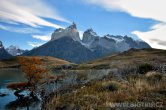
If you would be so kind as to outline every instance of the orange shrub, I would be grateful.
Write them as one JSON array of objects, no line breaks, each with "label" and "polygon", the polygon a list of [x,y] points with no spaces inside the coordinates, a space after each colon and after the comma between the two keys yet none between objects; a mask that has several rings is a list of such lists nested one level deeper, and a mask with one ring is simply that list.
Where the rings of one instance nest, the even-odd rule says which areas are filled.
[{"label": "orange shrub", "polygon": [[28,85],[29,87],[28,82],[21,82],[19,83],[11,83],[7,85],[7,88],[14,90],[23,89],[25,89]]},{"label": "orange shrub", "polygon": [[34,84],[38,83],[45,75],[43,74],[47,72],[47,70],[42,63],[41,59],[38,57],[19,57],[19,62],[21,66],[22,71],[24,72],[27,79],[29,83]]}]

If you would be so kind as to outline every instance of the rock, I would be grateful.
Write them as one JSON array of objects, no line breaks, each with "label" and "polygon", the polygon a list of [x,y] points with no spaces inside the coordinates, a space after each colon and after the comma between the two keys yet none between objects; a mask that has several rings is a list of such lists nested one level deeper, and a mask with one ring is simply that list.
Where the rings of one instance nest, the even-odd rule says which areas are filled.
[{"label": "rock", "polygon": [[12,56],[5,50],[2,42],[0,40],[0,60],[7,59],[11,58]]},{"label": "rock", "polygon": [[6,49],[7,52],[13,56],[21,55],[22,54],[28,51],[29,50],[23,50],[18,47],[12,45],[7,48]]},{"label": "rock", "polygon": [[79,36],[79,32],[77,30],[76,24],[74,23],[65,29],[60,28],[54,31],[54,32],[51,37],[51,41],[53,41],[64,37],[68,37],[73,39],[75,41],[79,41],[80,42],[81,41]]}]

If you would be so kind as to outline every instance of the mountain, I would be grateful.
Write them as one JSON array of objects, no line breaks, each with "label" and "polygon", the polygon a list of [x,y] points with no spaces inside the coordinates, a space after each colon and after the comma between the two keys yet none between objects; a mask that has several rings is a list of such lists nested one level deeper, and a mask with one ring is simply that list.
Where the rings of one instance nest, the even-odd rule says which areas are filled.
[{"label": "mountain", "polygon": [[18,47],[12,45],[7,48],[6,49],[7,52],[13,56],[21,55],[22,54],[28,51],[29,50],[23,50]]},{"label": "mountain", "polygon": [[56,40],[52,40],[45,44],[28,52],[27,52],[23,55],[34,56],[50,56],[62,59],[64,59],[71,62],[78,63],[86,62],[92,59],[95,59],[96,57],[94,53],[87,48],[83,46],[80,42],[76,41],[75,41],[71,38],[68,36],[64,37],[63,37]]},{"label": "mountain", "polygon": [[0,60],[7,59],[11,58],[12,56],[5,50],[3,45],[1,41],[0,42]]},{"label": "mountain", "polygon": [[148,44],[143,41],[138,41],[134,40],[130,37],[126,36],[118,36],[110,35],[108,34],[102,37],[99,37],[92,29],[88,29],[88,30],[84,32],[83,36],[83,40],[82,41],[89,49],[93,50],[100,49],[97,47],[102,47],[104,51],[105,50],[109,50],[105,52],[107,53],[103,53],[103,54],[112,53],[122,52],[130,49],[131,48],[141,49],[142,48],[151,48]]},{"label": "mountain", "polygon": [[83,33],[83,37],[82,42],[86,44],[87,45],[91,45],[94,41],[98,39],[100,37],[95,33],[97,32],[94,32],[92,28],[91,28],[87,30]]},{"label": "mountain", "polygon": [[60,28],[56,30],[53,32],[51,37],[51,41],[59,39],[63,37],[67,37],[71,38],[75,41],[81,41],[79,36],[79,32],[77,31],[77,27],[75,23],[73,21],[73,24],[65,29]]},{"label": "mountain", "polygon": [[84,45],[92,51],[96,53],[99,57],[101,56],[105,56],[111,54],[122,52],[130,49],[133,48],[139,49],[144,48],[151,48],[148,44],[143,41],[138,41],[134,40],[130,37],[126,36],[122,36],[118,35],[117,36],[111,35],[108,34],[102,37],[101,37],[94,32],[93,29],[89,29],[84,32],[82,41]]},{"label": "mountain", "polygon": [[24,55],[33,56],[31,55],[42,56],[50,56],[60,58],[71,62],[78,63],[84,63],[94,59],[102,57],[116,53],[119,53],[130,49],[133,48],[139,49],[144,48],[151,48],[148,44],[143,41],[138,41],[134,40],[130,37],[126,36],[117,36],[109,35],[109,34],[102,37],[101,37],[95,32],[94,32],[92,28],[91,28],[87,30],[83,33],[83,39],[81,40],[79,36],[79,31],[78,33],[77,27],[75,23],[72,24],[72,25],[64,29],[60,28],[55,30],[52,35],[51,38],[51,40],[45,44],[30,51],[25,53]]}]

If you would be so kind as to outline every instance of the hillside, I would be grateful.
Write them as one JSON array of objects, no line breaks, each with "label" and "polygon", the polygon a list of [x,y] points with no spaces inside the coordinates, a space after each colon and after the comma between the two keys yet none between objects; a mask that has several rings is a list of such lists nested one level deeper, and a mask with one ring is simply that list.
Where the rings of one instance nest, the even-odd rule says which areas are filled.
[{"label": "hillside", "polygon": [[119,54],[115,54],[110,56],[104,57],[100,59],[94,60],[84,64],[79,65],[77,68],[78,69],[102,69],[117,68],[121,68],[126,65],[136,66],[137,65],[145,63],[154,63],[152,64],[157,63],[155,64],[160,63],[166,63],[166,52],[165,50],[153,49],[130,49],[129,51],[125,51],[125,52]]},{"label": "hillside", "polygon": [[[38,58],[42,59],[42,60],[44,64],[45,65],[50,67],[54,67],[63,65],[67,65],[72,64],[70,62],[56,58],[52,57],[44,56],[39,57]],[[0,61],[0,68],[15,68],[19,67],[19,65],[18,60],[19,56],[17,57],[13,57],[12,59],[4,60]]]},{"label": "hillside", "polygon": [[51,41],[43,45],[28,52],[23,55],[32,56],[49,56],[62,59],[75,63],[80,63],[90,61],[91,59],[95,59],[96,57],[96,55],[88,49],[82,45],[77,41],[75,41],[72,39],[68,37],[62,37],[64,38],[60,38],[56,40]]},{"label": "hillside", "polygon": [[126,110],[130,109],[130,105],[126,106],[119,106],[115,104],[136,104],[131,107],[135,110],[147,110],[147,108],[143,106],[144,107],[137,107],[137,104],[142,103],[144,104],[152,102],[160,103],[160,106],[151,107],[150,105],[149,109],[154,108],[156,110],[165,108],[166,94],[165,96],[166,91],[166,87],[165,83],[166,79],[166,50],[150,49],[144,49],[140,50],[132,49],[131,50],[121,53],[95,60],[88,63],[73,66],[73,68],[65,71],[68,73],[70,73],[64,81],[59,83],[62,84],[62,88],[50,94],[45,101],[47,103],[43,103],[45,109],[50,110],[54,109],[71,110],[75,109],[82,110],[88,110],[92,109],[99,110],[114,110],[119,109]]}]

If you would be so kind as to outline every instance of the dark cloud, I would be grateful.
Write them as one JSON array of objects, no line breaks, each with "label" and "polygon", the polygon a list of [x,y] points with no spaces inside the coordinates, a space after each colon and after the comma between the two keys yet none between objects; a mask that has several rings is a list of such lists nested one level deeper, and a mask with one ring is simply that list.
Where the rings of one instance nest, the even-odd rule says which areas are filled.
[{"label": "dark cloud", "polygon": [[152,42],[157,42],[159,45],[166,46],[166,41],[161,40],[157,39],[151,39]]}]

